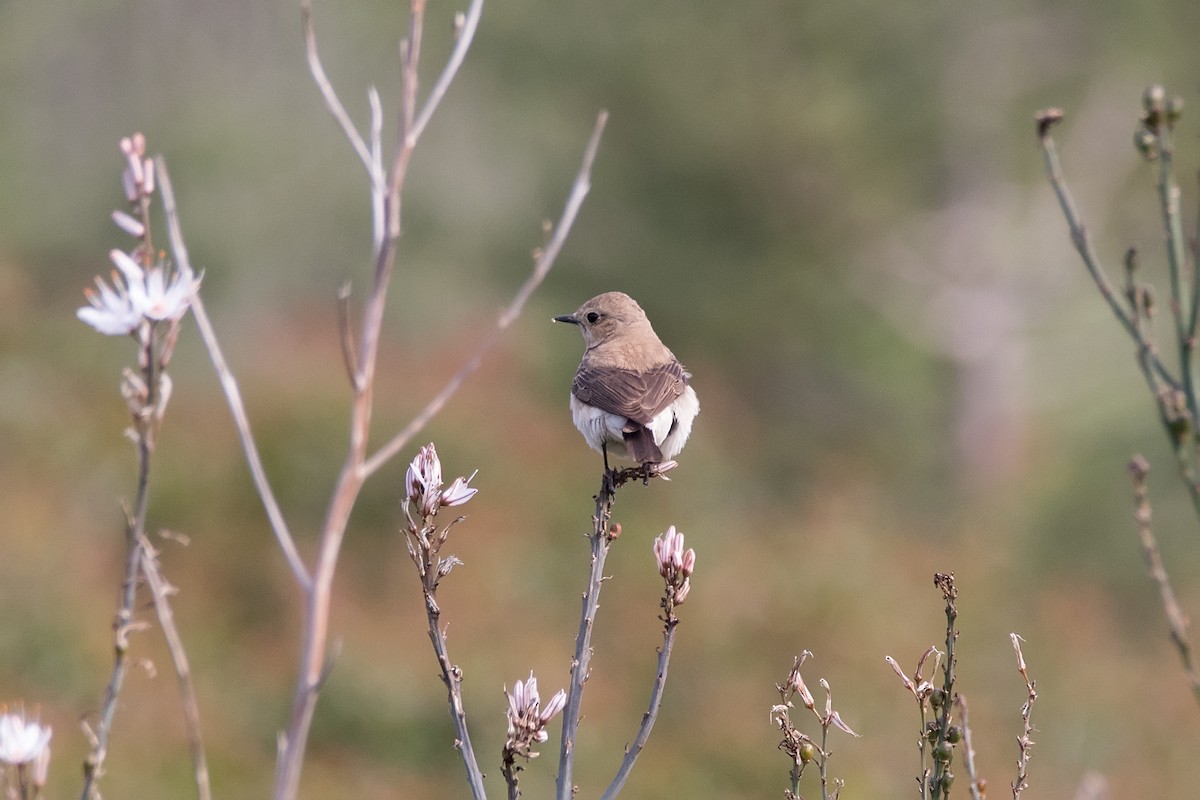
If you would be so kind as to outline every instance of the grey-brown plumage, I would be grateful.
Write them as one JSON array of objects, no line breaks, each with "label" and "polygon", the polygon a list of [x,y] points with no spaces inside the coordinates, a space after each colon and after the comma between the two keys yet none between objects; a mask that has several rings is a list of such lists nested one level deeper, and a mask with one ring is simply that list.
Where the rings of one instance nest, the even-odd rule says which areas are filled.
[{"label": "grey-brown plumage", "polygon": [[677,455],[688,438],[699,403],[689,383],[691,376],[658,337],[641,307],[628,295],[612,291],[588,300],[573,315],[556,316],[554,320],[579,325],[585,342],[585,352],[572,383],[571,406],[574,422],[590,445],[606,455],[611,454],[641,463],[660,463]]}]

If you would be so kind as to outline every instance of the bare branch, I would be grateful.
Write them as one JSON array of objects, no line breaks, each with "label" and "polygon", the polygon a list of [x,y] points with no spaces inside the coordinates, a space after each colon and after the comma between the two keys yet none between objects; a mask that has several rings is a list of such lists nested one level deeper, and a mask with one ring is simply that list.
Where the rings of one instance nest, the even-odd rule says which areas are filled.
[{"label": "bare branch", "polygon": [[343,131],[346,137],[358,155],[373,182],[376,177],[376,164],[369,149],[331,84],[321,62],[318,51],[312,19],[311,4],[306,0],[302,4],[301,10],[308,65],[314,81],[320,90],[326,106]]},{"label": "bare branch", "polygon": [[1195,699],[1200,703],[1200,677],[1194,661],[1188,632],[1189,622],[1177,601],[1151,526],[1152,510],[1148,496],[1147,477],[1150,466],[1143,456],[1138,455],[1130,462],[1129,469],[1133,481],[1135,505],[1134,515],[1142,553],[1148,573],[1157,585],[1170,633],[1170,638],[1178,653],[1187,679]]},{"label": "bare branch", "polygon": [[[299,554],[265,472],[251,429],[237,382],[226,362],[200,295],[197,291],[192,298],[191,309],[230,408],[252,477],[279,545],[300,588],[307,590],[311,582],[308,571]],[[171,245],[177,264],[181,267],[191,268],[187,249],[182,234],[171,182],[164,159],[160,156],[157,160],[157,170]]]},{"label": "bare branch", "polygon": [[1021,711],[1023,727],[1022,734],[1018,739],[1019,752],[1017,776],[1012,785],[1012,800],[1019,800],[1022,793],[1028,786],[1028,769],[1031,749],[1034,743],[1030,737],[1033,731],[1031,720],[1031,711],[1037,696],[1035,688],[1036,683],[1029,676],[1020,643],[1022,639],[1017,633],[1011,633],[1010,637],[1015,653],[1019,672],[1025,683],[1028,695]]},{"label": "bare branch", "polygon": [[975,752],[972,742],[972,733],[969,721],[969,711],[966,697],[959,692],[954,699],[954,703],[959,713],[959,724],[961,729],[964,754],[963,761],[968,780],[968,787],[972,800],[985,800],[986,781],[981,780],[978,776],[975,763]]},{"label": "bare branch", "polygon": [[612,800],[621,792],[636,761],[648,740],[655,723],[662,701],[675,634],[679,621],[678,617],[673,617],[664,624],[663,643],[660,648],[655,680],[653,685],[647,710],[644,714],[635,739],[629,747],[617,773],[602,796],[600,800]]},{"label": "bare branch", "polygon": [[143,531],[138,536],[142,551],[141,570],[149,586],[159,622],[166,640],[178,681],[193,762],[194,774],[199,800],[211,800],[211,788],[201,728],[199,708],[189,664],[181,637],[175,622],[169,599],[172,589],[161,573],[157,552]]},{"label": "bare branch", "polygon": [[353,337],[350,324],[349,305],[349,299],[351,291],[348,281],[339,288],[336,307],[339,338],[341,345],[343,360],[352,388],[358,389],[359,372],[355,353]]},{"label": "bare branch", "polygon": [[435,83],[419,114],[408,133],[413,145],[417,141],[437,108],[461,65],[478,26],[483,6],[483,0],[473,0],[468,10],[462,18],[455,46],[441,74]]},{"label": "bare branch", "polygon": [[607,111],[601,111],[584,154],[583,160],[560,218],[547,244],[538,251],[533,270],[507,307],[502,311],[493,330],[480,344],[472,356],[422,410],[397,434],[364,462],[362,469],[364,477],[374,473],[406,446],[445,405],[467,378],[479,368],[484,358],[505,331],[520,315],[529,298],[542,282],[553,266],[584,200],[590,189],[590,174],[607,120]]}]

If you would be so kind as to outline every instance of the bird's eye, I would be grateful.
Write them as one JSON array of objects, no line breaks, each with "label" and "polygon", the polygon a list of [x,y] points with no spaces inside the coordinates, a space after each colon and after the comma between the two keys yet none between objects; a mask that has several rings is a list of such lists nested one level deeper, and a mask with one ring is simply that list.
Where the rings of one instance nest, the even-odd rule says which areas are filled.
[{"label": "bird's eye", "polygon": [[585,316],[589,324],[594,324],[600,320],[601,316],[598,312],[592,311],[594,312],[590,312]]}]

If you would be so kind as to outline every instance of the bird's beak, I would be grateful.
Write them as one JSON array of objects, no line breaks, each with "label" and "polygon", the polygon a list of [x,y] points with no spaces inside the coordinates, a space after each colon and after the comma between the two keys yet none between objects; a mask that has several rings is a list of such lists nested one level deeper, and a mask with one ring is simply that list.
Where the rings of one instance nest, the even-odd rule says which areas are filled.
[{"label": "bird's beak", "polygon": [[552,321],[567,323],[578,325],[580,324],[580,320],[575,315],[561,315],[553,318]]}]

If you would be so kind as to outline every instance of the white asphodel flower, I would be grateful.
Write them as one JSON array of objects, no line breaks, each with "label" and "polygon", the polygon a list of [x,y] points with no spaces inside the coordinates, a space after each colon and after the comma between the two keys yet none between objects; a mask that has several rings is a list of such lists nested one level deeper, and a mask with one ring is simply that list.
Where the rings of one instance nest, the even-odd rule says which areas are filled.
[{"label": "white asphodel flower", "polygon": [[0,762],[12,765],[26,764],[35,761],[48,746],[52,733],[51,728],[26,719],[24,713],[0,713]]},{"label": "white asphodel flower", "polygon": [[178,319],[186,312],[199,282],[189,268],[178,269],[168,278],[165,266],[155,266],[146,271],[128,253],[114,249],[109,256],[120,272],[112,272],[111,288],[97,277],[96,282],[99,291],[84,290],[90,305],[79,308],[76,316],[100,332],[110,335],[126,334],[135,330],[144,318],[153,322]]},{"label": "white asphodel flower", "polygon": [[86,288],[85,293],[90,305],[80,307],[76,312],[78,318],[101,333],[108,335],[121,335],[130,333],[138,327],[143,318],[142,308],[130,293],[115,271],[112,275],[112,288],[99,277],[95,279],[97,289]]},{"label": "white asphodel flower", "polygon": [[187,311],[197,282],[189,268],[176,269],[170,279],[167,278],[165,267],[159,266],[148,270],[143,286],[131,286],[130,291],[141,303],[143,316],[151,320],[158,321],[178,319]]}]

